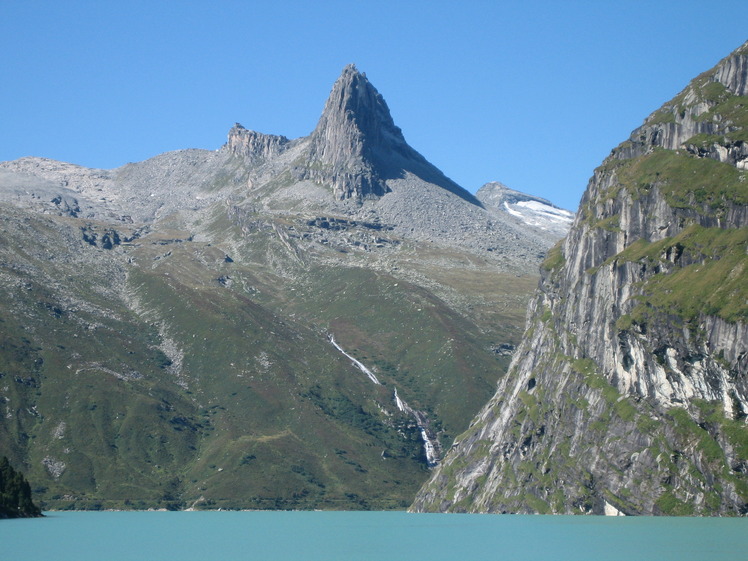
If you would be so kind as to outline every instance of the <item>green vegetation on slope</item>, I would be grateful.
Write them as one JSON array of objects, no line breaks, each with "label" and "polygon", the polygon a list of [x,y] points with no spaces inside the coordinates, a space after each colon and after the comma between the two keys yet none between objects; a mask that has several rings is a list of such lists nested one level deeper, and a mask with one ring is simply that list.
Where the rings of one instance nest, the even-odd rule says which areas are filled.
[{"label": "green vegetation on slope", "polygon": [[[316,246],[309,252],[283,244],[270,222],[256,222],[242,232],[222,208],[204,226],[220,244],[193,241],[176,219],[125,245],[106,250],[84,242],[78,222],[68,217],[34,217],[12,209],[2,216],[5,241],[0,248],[0,394],[4,417],[0,427],[0,443],[12,461],[26,465],[43,508],[187,508],[381,509],[404,508],[428,475],[420,433],[413,418],[397,410],[393,389],[413,407],[427,413],[434,431],[446,447],[490,396],[510,358],[492,353],[492,344],[515,341],[523,320],[524,301],[535,280],[512,277],[506,288],[494,285],[495,273],[481,270],[468,273],[424,264],[417,275],[443,278],[464,299],[502,298],[502,309],[462,313],[427,286],[364,267],[354,256]],[[328,342],[329,332],[350,353],[376,371],[384,385],[376,386]],[[286,218],[275,226],[301,226]],[[461,288],[462,277],[470,279],[471,289]],[[312,252],[329,251],[318,261]]]},{"label": "green vegetation on slope", "polygon": [[616,182],[602,197],[613,198],[623,189],[629,192],[632,198],[636,199],[656,188],[664,197],[667,203],[674,208],[691,209],[713,216],[719,216],[729,204],[743,205],[748,204],[748,171],[739,169],[732,165],[707,158],[701,158],[685,151],[674,151],[655,147],[651,152],[641,157],[630,159],[608,159],[599,169],[609,172],[615,172]]},{"label": "green vegetation on slope", "polygon": [[734,166],[707,158],[702,158],[683,152],[660,149],[655,149],[652,153],[632,160],[627,160],[625,164],[617,169],[617,177],[621,185],[634,195],[655,187],[659,189],[670,206],[677,208],[693,208],[697,210],[708,209],[717,214],[730,204],[743,205],[748,204],[748,171],[738,169]]},{"label": "green vegetation on slope", "polygon": [[[748,270],[748,228],[730,229],[707,228],[692,225],[674,237],[650,243],[640,239],[612,259],[620,263],[637,262],[649,267],[657,267],[661,270],[646,281],[641,288],[642,295],[638,297],[638,303],[629,315],[618,318],[619,328],[626,329],[632,322],[645,323],[647,316],[653,312],[675,314],[687,321],[695,320],[702,314],[717,316],[729,322],[748,322],[748,287],[744,281]],[[690,263],[683,266],[677,266],[680,262]]]}]

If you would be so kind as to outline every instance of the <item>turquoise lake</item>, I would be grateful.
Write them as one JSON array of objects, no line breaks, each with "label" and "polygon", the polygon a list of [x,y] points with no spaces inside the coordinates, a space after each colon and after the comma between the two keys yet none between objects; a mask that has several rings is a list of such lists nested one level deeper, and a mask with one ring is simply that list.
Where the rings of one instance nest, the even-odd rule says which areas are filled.
[{"label": "turquoise lake", "polygon": [[555,516],[412,514],[401,512],[51,512],[44,519],[0,520],[0,558],[9,560],[114,561],[207,561],[239,560],[302,561],[456,560],[463,561],[501,560],[514,561],[608,561],[657,560],[700,561],[748,559],[748,519]]}]

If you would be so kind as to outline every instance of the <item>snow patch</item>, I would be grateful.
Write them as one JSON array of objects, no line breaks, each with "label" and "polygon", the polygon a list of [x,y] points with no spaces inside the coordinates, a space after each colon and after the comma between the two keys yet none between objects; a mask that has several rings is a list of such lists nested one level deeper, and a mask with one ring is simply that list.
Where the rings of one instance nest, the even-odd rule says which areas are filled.
[{"label": "snow patch", "polygon": [[521,213],[512,209],[507,202],[504,202],[504,207],[506,211],[512,215],[517,217],[524,218],[524,214]]},{"label": "snow patch", "polygon": [[511,204],[505,200],[502,206],[506,212],[518,218],[523,222],[528,225],[542,229],[560,229],[568,230],[574,218],[574,213],[539,201],[521,201]]},{"label": "snow patch", "polygon": [[571,222],[575,214],[564,209],[557,208],[537,201],[522,201],[517,203],[517,206],[523,207],[528,209],[531,211],[546,215],[550,218],[554,218],[558,220]]}]

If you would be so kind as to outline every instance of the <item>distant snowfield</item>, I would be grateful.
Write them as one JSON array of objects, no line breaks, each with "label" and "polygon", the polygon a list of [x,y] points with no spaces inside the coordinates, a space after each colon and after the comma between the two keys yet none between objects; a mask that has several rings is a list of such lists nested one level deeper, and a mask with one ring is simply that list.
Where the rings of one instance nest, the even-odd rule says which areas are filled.
[{"label": "distant snowfield", "polygon": [[532,228],[546,237],[552,236],[558,239],[566,235],[573,221],[575,213],[558,207],[550,201],[512,189],[499,182],[491,182],[484,185],[477,191],[476,196],[487,209],[511,215],[521,223]]},{"label": "distant snowfield", "polygon": [[559,226],[565,229],[569,228],[573,220],[574,216],[573,212],[558,208],[538,201],[531,200],[529,201],[522,201],[515,203],[510,203],[506,201],[503,204],[504,210],[510,214],[520,219],[526,224],[543,229],[552,229],[557,230]]}]

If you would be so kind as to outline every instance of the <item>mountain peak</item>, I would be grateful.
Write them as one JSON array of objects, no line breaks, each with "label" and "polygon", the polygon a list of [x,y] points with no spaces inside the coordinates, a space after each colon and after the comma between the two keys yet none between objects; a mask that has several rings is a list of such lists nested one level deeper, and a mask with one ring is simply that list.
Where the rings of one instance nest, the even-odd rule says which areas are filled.
[{"label": "mountain peak", "polygon": [[357,75],[365,78],[366,77],[365,73],[359,72],[355,64],[356,63],[350,63],[344,67],[341,73],[341,79],[345,75],[350,74]]},{"label": "mountain peak", "polygon": [[363,73],[359,72],[353,63],[345,67],[333,86],[319,121],[312,135],[310,154],[310,175],[313,179],[331,183],[337,199],[361,199],[373,196],[380,196],[389,191],[377,162],[377,152],[407,147],[401,131],[395,125],[385,101]]},{"label": "mountain peak", "polygon": [[365,137],[367,143],[374,143],[378,144],[382,142],[384,133],[388,133],[400,142],[405,143],[402,133],[395,125],[385,100],[373,85],[368,80],[365,73],[359,72],[354,64],[349,64],[343,70],[341,74],[334,84],[326,103],[321,117],[315,130],[315,134],[327,131],[331,128],[342,127],[347,130],[342,132],[353,132],[358,136]]},{"label": "mountain peak", "polygon": [[367,198],[380,197],[391,191],[386,180],[402,178],[408,173],[439,186],[476,205],[481,206],[475,197],[449,179],[407,143],[400,128],[396,126],[384,99],[363,73],[359,72],[354,63],[345,67],[333,86],[318,123],[311,136],[311,143],[306,178],[332,185],[335,197],[341,200],[352,199],[360,201]]}]

